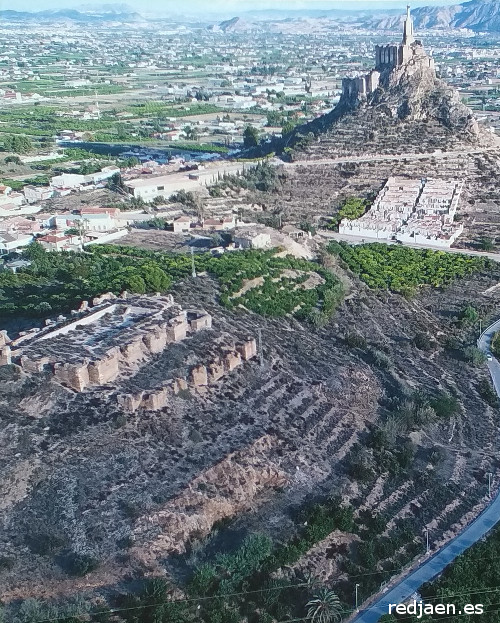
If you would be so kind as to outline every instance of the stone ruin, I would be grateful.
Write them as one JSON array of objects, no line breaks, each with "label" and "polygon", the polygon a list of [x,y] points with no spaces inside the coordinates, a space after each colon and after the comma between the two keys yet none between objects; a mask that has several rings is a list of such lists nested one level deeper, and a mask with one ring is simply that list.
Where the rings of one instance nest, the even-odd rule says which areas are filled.
[{"label": "stone ruin", "polygon": [[6,331],[0,331],[0,366],[6,365],[10,365],[12,361],[11,356],[11,351],[10,344],[11,340],[9,339]]},{"label": "stone ruin", "polygon": [[169,397],[179,394],[179,392],[192,388],[196,390],[201,390],[211,384],[215,383],[247,361],[255,357],[257,353],[256,339],[248,338],[247,340],[222,350],[219,356],[206,365],[200,364],[193,366],[187,378],[175,378],[167,381],[162,387],[147,391],[119,394],[117,398],[119,404],[123,410],[129,413],[133,413],[140,409],[151,411],[159,410],[168,406]]},{"label": "stone ruin", "polygon": [[[5,332],[0,333],[0,365],[16,363],[28,374],[40,373],[46,371],[52,372],[55,380],[77,392],[111,383],[120,375],[130,374],[154,355],[164,350],[170,344],[184,340],[187,336],[212,327],[212,316],[203,310],[182,310],[174,301],[171,295],[151,297],[130,297],[125,293],[118,298],[110,293],[93,299],[91,308],[85,301],[70,321],[62,316],[58,323],[52,323],[43,329],[24,333],[15,340],[9,340]],[[161,397],[149,397],[145,402],[154,407],[162,401]]]}]

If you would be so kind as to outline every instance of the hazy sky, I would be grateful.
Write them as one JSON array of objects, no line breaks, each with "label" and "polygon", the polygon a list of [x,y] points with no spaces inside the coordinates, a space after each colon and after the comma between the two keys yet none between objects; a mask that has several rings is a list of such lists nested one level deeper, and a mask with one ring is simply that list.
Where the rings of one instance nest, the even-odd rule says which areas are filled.
[{"label": "hazy sky", "polygon": [[[271,9],[311,9],[316,8],[321,10],[339,8],[345,9],[346,7],[363,9],[374,8],[399,8],[403,11],[406,4],[406,0],[349,0],[349,2],[321,0],[203,0],[184,0],[180,2],[176,0],[128,0],[124,0],[123,4],[126,4],[139,12],[160,11],[165,14],[174,13],[202,13],[206,14],[208,10],[215,13],[224,13],[236,15],[248,10]],[[83,6],[113,4],[113,0],[102,0],[102,2],[96,2],[81,0],[0,0],[0,8],[7,9],[35,11],[44,9],[63,8],[73,8],[77,9]],[[458,4],[461,0],[413,0],[412,6],[433,5]]]}]

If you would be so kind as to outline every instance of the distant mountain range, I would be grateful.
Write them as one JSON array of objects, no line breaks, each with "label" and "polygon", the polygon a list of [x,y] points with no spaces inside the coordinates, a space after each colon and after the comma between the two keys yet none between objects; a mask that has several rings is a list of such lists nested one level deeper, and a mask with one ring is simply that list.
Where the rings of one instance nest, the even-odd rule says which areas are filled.
[{"label": "distant mountain range", "polygon": [[[438,28],[442,29],[453,28],[466,28],[478,32],[500,32],[500,0],[472,0],[462,4],[440,7],[423,7],[415,9],[412,13],[414,20],[417,29]],[[372,20],[373,25],[377,28],[387,28],[391,29],[399,25],[398,17],[388,17]]]},{"label": "distant mountain range", "polygon": [[[326,28],[334,28],[336,24],[361,29],[400,30],[403,10],[357,10],[346,9],[319,10],[315,9],[293,10],[281,9],[245,12],[241,16],[222,21],[218,24],[213,24],[208,28],[215,32],[243,32],[257,29],[275,32],[314,32],[316,27],[319,32]],[[500,0],[471,0],[465,3],[448,6],[431,6],[416,8],[412,12],[417,30],[430,29],[449,29],[466,28],[476,32],[500,32]],[[125,4],[102,4],[100,5],[84,5],[76,9],[49,10],[34,12],[7,10],[0,11],[0,19],[7,23],[27,21],[45,22],[72,21],[78,23],[145,23],[154,19],[155,23],[168,17],[160,14],[155,16],[141,15]],[[190,24],[194,25],[191,15]]]},{"label": "distant mountain range", "polygon": [[109,4],[106,11],[105,4],[101,10],[96,10],[84,12],[72,9],[49,10],[34,12],[7,10],[0,11],[0,20],[7,23],[18,22],[55,22],[70,21],[78,23],[94,23],[113,22],[130,23],[140,21],[144,21],[144,19],[138,12],[118,11]]},{"label": "distant mountain range", "polygon": [[[478,32],[500,32],[500,0],[472,0],[464,3],[448,6],[429,6],[417,8],[412,11],[416,28],[420,29],[439,28],[437,29],[465,28]],[[289,11],[279,10],[251,11],[244,14],[245,20],[253,20],[261,22],[274,21],[294,18],[298,20],[317,18],[328,19],[335,23],[350,24],[367,29],[396,30],[400,28],[403,11],[393,10],[367,10],[359,11],[351,9],[322,11],[311,9]]]}]

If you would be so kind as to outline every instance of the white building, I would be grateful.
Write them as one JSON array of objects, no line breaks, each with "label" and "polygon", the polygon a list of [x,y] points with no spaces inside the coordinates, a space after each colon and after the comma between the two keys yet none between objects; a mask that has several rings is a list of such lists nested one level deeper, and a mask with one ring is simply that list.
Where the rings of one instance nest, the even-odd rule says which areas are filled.
[{"label": "white building", "polygon": [[234,242],[237,248],[248,249],[263,249],[271,247],[271,237],[269,233],[263,232],[255,229],[249,230],[240,229],[235,232],[234,237]]}]

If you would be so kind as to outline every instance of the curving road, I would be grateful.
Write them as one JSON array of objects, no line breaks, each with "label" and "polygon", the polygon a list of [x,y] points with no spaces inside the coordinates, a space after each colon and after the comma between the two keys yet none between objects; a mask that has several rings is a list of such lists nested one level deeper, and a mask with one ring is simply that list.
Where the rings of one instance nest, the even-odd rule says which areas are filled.
[{"label": "curving road", "polygon": [[[402,603],[418,590],[422,584],[432,579],[445,569],[454,559],[487,534],[500,520],[500,491],[486,509],[462,532],[435,554],[428,559],[390,590],[386,589],[375,601],[364,609],[353,619],[352,623],[375,623],[383,615],[389,613],[389,604],[397,604]],[[484,353],[489,353],[489,348],[493,334],[500,329],[500,320],[487,327],[478,340],[478,346]],[[500,363],[493,357],[487,363],[496,392],[500,396]]]}]

